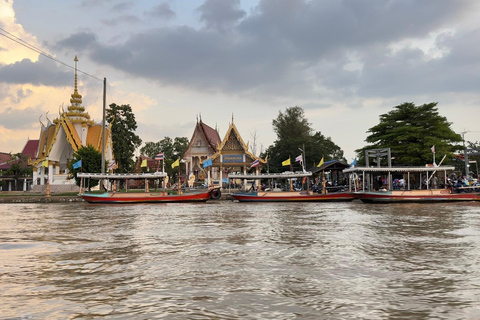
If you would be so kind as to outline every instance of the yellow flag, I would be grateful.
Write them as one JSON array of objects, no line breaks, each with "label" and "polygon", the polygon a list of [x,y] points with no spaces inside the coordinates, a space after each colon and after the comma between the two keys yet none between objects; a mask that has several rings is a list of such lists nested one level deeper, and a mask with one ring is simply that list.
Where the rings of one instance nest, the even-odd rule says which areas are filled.
[{"label": "yellow flag", "polygon": [[147,159],[144,159],[141,164],[141,167],[147,167]]},{"label": "yellow flag", "polygon": [[44,160],[42,163],[43,168],[44,167],[48,167],[48,160]]},{"label": "yellow flag", "polygon": [[282,166],[287,166],[291,164],[290,158],[282,162]]},{"label": "yellow flag", "polygon": [[180,161],[179,163],[180,158],[178,158],[173,164],[172,162],[172,166],[171,164],[172,169],[178,166],[179,166]]},{"label": "yellow flag", "polygon": [[322,157],[322,158],[318,165],[317,166],[317,167],[321,167],[324,163],[324,157]]},{"label": "yellow flag", "polygon": [[267,154],[264,160],[266,162],[268,162],[268,154]]}]

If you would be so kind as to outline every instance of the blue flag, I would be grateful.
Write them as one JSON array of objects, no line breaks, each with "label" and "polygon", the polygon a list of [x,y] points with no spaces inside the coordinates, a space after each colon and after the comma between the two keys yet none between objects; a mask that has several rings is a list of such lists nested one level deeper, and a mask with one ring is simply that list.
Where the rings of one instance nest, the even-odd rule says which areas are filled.
[{"label": "blue flag", "polygon": [[356,157],[350,165],[350,168],[352,168],[356,166],[357,161]]},{"label": "blue flag", "polygon": [[73,169],[77,169],[82,167],[82,160],[80,160],[76,162],[73,164]]},{"label": "blue flag", "polygon": [[211,166],[212,166],[212,159],[209,159],[203,162],[203,167],[205,168]]}]

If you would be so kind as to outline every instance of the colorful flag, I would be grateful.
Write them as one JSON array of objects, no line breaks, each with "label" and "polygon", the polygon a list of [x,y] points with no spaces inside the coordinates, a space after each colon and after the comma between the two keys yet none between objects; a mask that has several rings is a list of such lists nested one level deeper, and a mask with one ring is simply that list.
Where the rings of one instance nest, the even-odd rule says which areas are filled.
[{"label": "colorful flag", "polygon": [[203,167],[206,168],[210,166],[212,166],[212,159],[208,159],[207,161],[206,159],[203,163]]},{"label": "colorful flag", "polygon": [[282,166],[287,166],[291,164],[290,158],[282,162]]},{"label": "colorful flag", "polygon": [[318,165],[317,166],[317,167],[321,167],[324,163],[324,157],[322,157],[322,158]]},{"label": "colorful flag", "polygon": [[108,169],[115,169],[117,168],[115,159],[112,159],[108,165]]},{"label": "colorful flag", "polygon": [[251,164],[250,167],[251,168],[259,166],[260,162],[259,159],[254,160]]},{"label": "colorful flag", "polygon": [[432,146],[431,149],[432,153],[435,153],[435,146]]},{"label": "colorful flag", "polygon": [[147,167],[147,159],[144,159],[141,164],[141,167]]},{"label": "colorful flag", "polygon": [[357,163],[357,159],[355,158],[350,165],[350,169],[351,168],[355,167]]},{"label": "colorful flag", "polygon": [[159,161],[160,160],[164,160],[164,155],[161,151],[161,153],[159,153],[155,156],[155,160]]},{"label": "colorful flag", "polygon": [[74,168],[72,169],[77,169],[82,167],[82,160],[78,160],[80,161],[75,162],[72,167]]},{"label": "colorful flag", "polygon": [[44,160],[42,163],[43,168],[44,167],[48,167],[48,160]]},{"label": "colorful flag", "polygon": [[300,155],[295,158],[295,162],[303,162],[303,158],[302,155]]},{"label": "colorful flag", "polygon": [[172,162],[171,168],[172,166],[172,169],[180,165],[180,158],[179,158],[173,163]]}]

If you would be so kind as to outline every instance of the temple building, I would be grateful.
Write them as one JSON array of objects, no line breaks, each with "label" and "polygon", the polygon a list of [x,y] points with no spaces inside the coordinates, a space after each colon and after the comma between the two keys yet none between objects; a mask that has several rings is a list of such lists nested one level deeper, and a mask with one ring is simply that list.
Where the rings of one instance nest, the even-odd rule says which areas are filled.
[{"label": "temple building", "polygon": [[197,118],[197,123],[187,149],[182,157],[186,162],[186,171],[189,177],[194,174],[196,182],[206,180],[206,174],[203,168],[203,162],[212,156],[217,150],[217,148],[220,144],[221,140],[218,131],[205,124],[200,117],[200,119]]},{"label": "temple building", "polygon": [[[47,116],[47,123],[45,126],[40,120],[41,126],[38,150],[36,159],[32,161],[33,169],[33,186],[38,185],[42,186],[46,184],[47,176],[49,185],[75,185],[75,179],[68,179],[69,174],[67,165],[73,157],[75,152],[81,147],[91,145],[101,153],[103,148],[102,139],[102,124],[92,121],[82,105],[82,96],[78,93],[77,78],[77,65],[78,59],[75,55],[75,71],[74,90],[70,100],[70,105],[66,111],[62,108],[59,112],[59,117],[55,119],[51,122]],[[112,142],[109,128],[105,128],[105,159],[108,163],[113,159]],[[46,168],[50,174],[47,175]]]},{"label": "temple building", "polygon": [[[248,151],[248,144],[245,144],[234,123],[232,115],[232,121],[221,144],[217,147],[217,151],[209,158],[212,160],[211,165],[211,177],[216,185],[217,181],[222,188],[226,188],[228,181],[228,173],[239,173],[246,174],[248,170],[253,170],[255,174],[259,174],[262,166],[266,164],[265,160],[261,159]],[[259,164],[253,168],[250,167],[255,160],[259,160]],[[243,182],[243,187],[247,189],[246,181]],[[256,181],[258,187],[259,181]]]}]

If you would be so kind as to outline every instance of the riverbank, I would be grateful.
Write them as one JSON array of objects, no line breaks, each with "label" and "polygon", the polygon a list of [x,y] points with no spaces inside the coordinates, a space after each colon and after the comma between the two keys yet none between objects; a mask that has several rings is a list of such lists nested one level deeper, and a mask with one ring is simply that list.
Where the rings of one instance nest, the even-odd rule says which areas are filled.
[{"label": "riverbank", "polygon": [[50,196],[46,196],[45,194],[26,192],[0,192],[0,203],[55,203],[76,202],[80,202],[84,200],[76,194],[69,193],[67,194],[53,194]]},{"label": "riverbank", "polygon": [[[53,194],[48,197],[43,194],[27,192],[0,192],[0,204],[3,203],[56,203],[79,202],[83,202],[84,200],[76,194],[68,193],[70,194]],[[222,193],[220,200],[233,200],[230,194]],[[212,201],[218,201],[216,200],[209,200]]]}]

